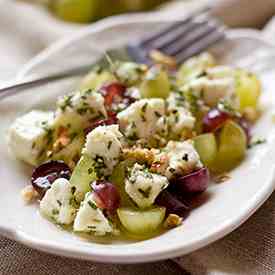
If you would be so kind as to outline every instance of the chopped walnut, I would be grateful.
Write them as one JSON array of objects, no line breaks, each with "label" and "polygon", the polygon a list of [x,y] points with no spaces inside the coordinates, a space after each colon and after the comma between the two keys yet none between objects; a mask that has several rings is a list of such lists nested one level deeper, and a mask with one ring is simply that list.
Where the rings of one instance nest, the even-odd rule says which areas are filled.
[{"label": "chopped walnut", "polygon": [[155,157],[154,161],[151,166],[150,169],[151,172],[158,173],[164,175],[169,164],[169,159],[167,155],[165,154],[160,154]]},{"label": "chopped walnut", "polygon": [[131,149],[124,149],[123,152],[123,157],[126,159],[132,159],[142,163],[152,164],[154,160],[154,155],[153,151],[150,150],[145,148],[136,148],[138,147]]},{"label": "chopped walnut", "polygon": [[64,127],[60,127],[58,130],[57,139],[54,143],[53,146],[53,151],[56,152],[57,152],[63,148],[70,143],[71,140],[69,136],[68,129]]},{"label": "chopped walnut", "polygon": [[30,203],[39,197],[39,195],[33,187],[32,185],[29,185],[25,187],[21,190],[21,195],[22,197],[25,202],[26,203]]},{"label": "chopped walnut", "polygon": [[230,179],[230,176],[228,174],[224,173],[223,174],[217,175],[213,177],[213,181],[216,183],[222,183]]},{"label": "chopped walnut", "polygon": [[174,58],[170,56],[166,55],[163,53],[157,50],[151,50],[149,54],[150,57],[155,63],[160,64],[166,66],[171,69],[176,68],[177,64],[175,58]]},{"label": "chopped walnut", "polygon": [[164,222],[164,227],[168,229],[176,227],[182,224],[182,220],[184,220],[179,216],[175,214],[169,214],[165,221]]}]

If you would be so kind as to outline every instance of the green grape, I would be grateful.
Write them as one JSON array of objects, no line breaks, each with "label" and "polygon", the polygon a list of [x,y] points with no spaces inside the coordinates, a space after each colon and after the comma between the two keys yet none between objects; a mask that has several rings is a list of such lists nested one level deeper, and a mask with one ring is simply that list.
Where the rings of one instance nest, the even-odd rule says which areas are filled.
[{"label": "green grape", "polygon": [[208,134],[203,134],[195,137],[194,140],[194,142],[195,148],[200,156],[200,158],[204,165],[208,167],[209,169],[211,166],[211,165],[215,159],[217,154],[217,144],[215,136],[213,133],[206,133]]},{"label": "green grape", "polygon": [[245,133],[243,129],[236,123],[232,121],[228,121],[224,126],[221,131],[218,138],[219,140],[219,144],[217,156],[212,166],[216,172],[223,172],[228,171],[236,167],[245,156],[247,148],[247,138]]},{"label": "green grape", "polygon": [[141,84],[140,91],[143,98],[166,98],[169,96],[170,92],[170,84],[167,72],[163,69],[158,67],[153,67],[146,73],[145,78]]},{"label": "green grape", "polygon": [[146,210],[136,210],[128,208],[119,208],[117,211],[118,216],[121,223],[126,230],[131,233],[137,235],[141,235],[145,236],[153,233],[159,228],[163,221],[165,217],[165,212],[166,212],[165,208],[161,207],[154,207],[154,208]]},{"label": "green grape", "polygon": [[236,93],[239,98],[240,106],[240,110],[241,112],[245,110],[245,108],[250,107],[254,109],[256,109],[259,97],[261,93],[261,86],[260,82],[257,77],[253,74],[245,71],[243,70],[237,70],[236,73]]},{"label": "green grape", "polygon": [[99,88],[106,83],[110,82],[115,81],[115,79],[114,75],[110,72],[105,70],[100,72],[99,73],[94,70],[93,70],[90,72],[85,76],[80,84],[80,90],[85,90],[90,89],[94,90]]},{"label": "green grape", "polygon": [[80,23],[86,23],[98,18],[100,15],[100,7],[101,1],[99,0],[55,0],[51,2],[51,8],[55,15],[64,20],[69,21]]},{"label": "green grape", "polygon": [[125,190],[125,184],[126,172],[126,168],[130,166],[129,161],[122,161],[113,169],[112,174],[109,179],[109,181],[115,184],[118,188],[120,194],[121,200],[121,206],[125,207],[128,206],[126,207],[132,206],[130,207],[135,207],[134,203],[133,202],[128,195]]},{"label": "green grape", "polygon": [[77,164],[74,170],[73,171],[70,181],[71,185],[75,187],[76,189],[75,193],[74,193],[77,200],[80,201],[84,199],[84,197],[87,192],[91,191],[90,183],[95,180],[96,180],[96,173],[94,170],[94,160],[90,157],[86,155],[83,155]]}]

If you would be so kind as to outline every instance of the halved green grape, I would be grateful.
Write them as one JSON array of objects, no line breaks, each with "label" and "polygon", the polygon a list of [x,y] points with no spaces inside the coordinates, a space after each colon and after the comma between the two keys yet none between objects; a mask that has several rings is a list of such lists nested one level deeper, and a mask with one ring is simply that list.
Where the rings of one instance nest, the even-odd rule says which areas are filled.
[{"label": "halved green grape", "polygon": [[93,70],[90,72],[85,76],[80,84],[80,90],[83,90],[92,89],[92,90],[100,88],[100,87],[109,82],[112,82],[116,80],[114,76],[111,72],[104,70],[100,72],[95,72],[97,71]]},{"label": "halved green grape", "polygon": [[218,137],[219,141],[219,146],[217,156],[212,166],[216,172],[225,172],[230,170],[237,166],[240,162],[245,156],[247,148],[247,137],[243,129],[236,123],[232,121],[228,121],[223,127]]},{"label": "halved green grape", "polygon": [[71,177],[70,181],[71,185],[75,187],[76,188],[75,193],[74,193],[77,200],[78,201],[79,201],[83,200],[86,193],[90,191],[91,191],[90,183],[95,180],[96,180],[96,173],[94,169],[94,160],[89,156],[84,154],[80,159],[75,168]]},{"label": "halved green grape", "polygon": [[99,0],[56,0],[51,2],[51,8],[55,15],[59,17],[64,20],[69,21],[80,23],[86,23],[96,19],[100,16],[100,9],[101,1]]},{"label": "halved green grape", "polygon": [[135,207],[134,203],[133,202],[130,198],[128,194],[126,193],[125,188],[126,168],[129,167],[129,162],[127,161],[122,161],[113,169],[112,174],[109,179],[109,181],[113,183],[118,187],[120,195],[121,201],[121,206],[124,207]]},{"label": "halved green grape", "polygon": [[259,80],[256,75],[245,71],[241,69],[237,70],[235,75],[236,79],[236,93],[239,98],[240,108],[241,113],[243,111],[248,107],[256,109],[259,97],[261,93],[261,85]]},{"label": "halved green grape", "polygon": [[151,234],[158,230],[158,229],[162,223],[165,217],[165,213],[166,211],[164,207],[154,207],[154,208],[146,210],[137,210],[126,208],[119,208],[117,211],[118,216],[121,223],[126,230],[131,233],[137,235],[141,235],[145,236],[146,235]]},{"label": "halved green grape", "polygon": [[215,135],[213,133],[209,133],[207,134],[203,134],[195,137],[194,140],[194,144],[195,148],[200,156],[200,158],[204,165],[210,168],[212,164],[216,157],[218,149],[217,148],[217,144]]},{"label": "halved green grape", "polygon": [[63,160],[66,164],[70,166],[71,162],[78,158],[81,154],[82,147],[84,146],[85,140],[84,135],[80,134],[74,138],[71,142],[59,151],[53,154],[51,157],[52,160]]},{"label": "halved green grape", "polygon": [[142,98],[166,98],[169,96],[170,92],[170,84],[167,72],[162,68],[158,67],[153,67],[146,73],[145,78],[141,84],[140,90]]}]

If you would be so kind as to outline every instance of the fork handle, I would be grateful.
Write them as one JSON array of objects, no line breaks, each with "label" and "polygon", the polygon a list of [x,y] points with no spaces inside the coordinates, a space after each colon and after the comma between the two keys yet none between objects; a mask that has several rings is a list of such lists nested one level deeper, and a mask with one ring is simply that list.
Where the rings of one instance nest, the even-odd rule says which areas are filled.
[{"label": "fork handle", "polygon": [[17,83],[11,82],[10,84],[6,84],[5,87],[0,88],[0,100],[4,99],[5,98],[16,94],[24,90],[41,85],[45,85],[45,84],[53,82],[72,77],[80,76],[87,72],[88,71],[94,66],[90,65],[84,65],[76,68],[69,69],[65,71],[56,73],[49,76],[44,76],[32,79],[23,80]]},{"label": "fork handle", "polygon": [[256,27],[258,28],[264,25],[267,21],[275,12],[275,0],[214,0],[209,2],[210,8],[210,13],[215,16],[222,20],[225,24],[231,27]]}]

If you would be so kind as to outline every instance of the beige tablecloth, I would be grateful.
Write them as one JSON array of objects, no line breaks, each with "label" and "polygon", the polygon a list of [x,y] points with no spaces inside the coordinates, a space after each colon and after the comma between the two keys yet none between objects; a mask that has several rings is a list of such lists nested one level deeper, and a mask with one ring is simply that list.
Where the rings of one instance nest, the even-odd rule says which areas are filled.
[{"label": "beige tablecloth", "polygon": [[[0,237],[0,274],[86,274],[107,275],[118,274],[122,275],[131,274],[158,274],[227,275],[231,274],[256,275],[275,274],[275,194],[273,194],[260,210],[249,219],[245,224],[225,238],[207,247],[181,258],[157,263],[133,265],[120,265],[98,264],[58,257],[35,251],[13,241]],[[71,34],[81,28],[77,25],[63,23],[53,18],[45,11],[20,2],[5,0],[0,0],[0,79],[2,84],[13,77],[20,67],[36,54],[47,46],[63,36]],[[265,23],[270,16],[275,13],[275,0],[229,0],[226,5],[222,4],[215,12],[230,25],[236,26],[260,26]],[[195,0],[187,4],[180,1],[174,5],[170,5],[165,9],[168,14],[173,13],[173,16],[180,15],[191,7],[207,2],[216,5],[216,0]],[[275,43],[275,22],[270,24],[263,30],[264,35]],[[232,8],[231,12],[224,13],[227,5]]]}]

